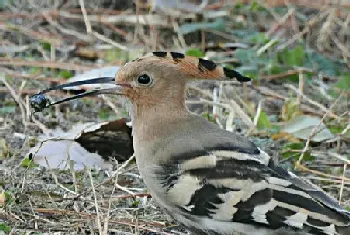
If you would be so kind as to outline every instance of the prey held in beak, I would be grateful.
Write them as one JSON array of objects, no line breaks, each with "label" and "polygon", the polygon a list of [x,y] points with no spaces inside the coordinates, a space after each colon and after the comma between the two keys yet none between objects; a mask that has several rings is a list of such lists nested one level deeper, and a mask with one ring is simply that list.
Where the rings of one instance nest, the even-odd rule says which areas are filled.
[{"label": "prey held in beak", "polygon": [[[117,95],[122,93],[123,86],[116,85],[114,81],[116,77],[99,77],[101,78],[96,78],[85,80],[80,81],[76,81],[69,83],[63,84],[48,88],[30,97],[30,105],[34,110],[36,112],[40,112],[44,109],[54,105],[73,100],[87,96],[102,94],[115,94]],[[65,88],[78,86],[81,85],[90,85],[92,84],[105,84],[114,85],[113,87],[105,88],[101,88],[92,90],[66,98],[53,102],[52,102],[44,95],[47,93],[54,90],[61,90]]]}]

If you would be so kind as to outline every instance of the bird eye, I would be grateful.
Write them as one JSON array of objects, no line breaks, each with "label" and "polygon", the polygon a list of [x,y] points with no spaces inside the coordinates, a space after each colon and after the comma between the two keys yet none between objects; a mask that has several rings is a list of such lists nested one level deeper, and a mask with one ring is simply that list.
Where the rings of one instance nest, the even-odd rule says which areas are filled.
[{"label": "bird eye", "polygon": [[137,78],[137,82],[142,85],[148,85],[152,84],[152,80],[153,81],[151,77],[146,74],[144,74],[142,75]]}]

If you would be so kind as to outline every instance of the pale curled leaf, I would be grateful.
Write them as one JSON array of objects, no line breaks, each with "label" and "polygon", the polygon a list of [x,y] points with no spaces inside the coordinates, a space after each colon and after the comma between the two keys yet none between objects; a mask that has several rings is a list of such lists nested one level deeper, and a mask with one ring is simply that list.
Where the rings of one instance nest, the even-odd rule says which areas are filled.
[{"label": "pale curled leaf", "polygon": [[[72,127],[72,129],[67,132],[63,131],[60,129],[50,130],[50,132],[39,136],[40,142],[28,152],[33,155],[33,163],[38,164],[44,167],[48,167],[47,163],[49,164],[49,168],[55,169],[59,169],[64,170],[69,169],[68,158],[74,161],[76,166],[74,166],[74,170],[80,170],[85,167],[82,165],[83,159],[87,157],[86,150],[77,143],[74,141],[79,138],[84,132],[93,131],[101,127],[104,123],[100,124],[92,123],[78,123]],[[90,167],[89,160],[87,160],[88,164],[85,166]],[[96,155],[91,157],[96,158]],[[101,160],[102,158],[99,156]],[[77,144],[80,146],[75,145]]]},{"label": "pale curled leaf", "polygon": [[48,167],[53,169],[68,170],[70,161],[74,161],[74,170],[82,170],[86,167],[90,168],[105,169],[109,168],[111,165],[107,163],[103,160],[101,156],[95,153],[90,153],[85,149],[78,143],[74,141],[70,140],[48,140],[37,146],[31,149],[30,153],[34,154],[33,162],[40,165],[44,167]]},{"label": "pale curled leaf", "polygon": [[317,142],[319,142],[333,138],[334,138],[334,136],[326,126],[322,122],[320,125],[321,119],[318,117],[311,116],[305,115],[304,115],[296,117],[288,122],[282,127],[281,132],[286,132],[291,134],[300,139],[304,139],[305,140],[309,138],[312,133],[314,128],[318,127],[318,128],[315,135],[311,140]]},{"label": "pale curled leaf", "polygon": [[56,140],[76,140],[81,137],[84,133],[92,132],[97,130],[101,128],[103,126],[108,124],[108,122],[92,123],[94,122],[89,122],[85,123],[78,123],[73,126],[68,132],[65,132],[59,129],[53,130],[52,131],[49,135],[40,136],[42,140],[47,140],[49,136],[50,139],[54,138]]},{"label": "pale curled leaf", "polygon": [[69,161],[74,161],[74,170],[81,170],[85,167],[94,168],[105,169],[111,166],[103,160],[112,157],[119,161],[127,160],[132,154],[133,150],[131,136],[131,129],[126,124],[125,119],[119,119],[110,122],[92,123],[79,123],[73,126],[71,130],[67,132],[60,130],[53,130],[39,137],[40,141],[35,147],[30,150],[29,154],[33,154],[33,163],[46,167],[62,169],[69,169]]}]

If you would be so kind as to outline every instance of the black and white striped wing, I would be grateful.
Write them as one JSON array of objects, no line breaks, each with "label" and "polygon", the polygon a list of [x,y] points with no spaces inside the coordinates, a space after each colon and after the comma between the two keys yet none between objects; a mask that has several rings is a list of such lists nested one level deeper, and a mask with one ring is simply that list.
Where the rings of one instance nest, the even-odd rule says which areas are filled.
[{"label": "black and white striped wing", "polygon": [[162,174],[161,181],[166,190],[167,198],[180,208],[185,214],[208,218],[217,221],[231,221],[269,229],[288,229],[322,235],[350,234],[350,214],[324,193],[310,184],[303,181],[291,173],[275,165],[268,155],[262,151],[258,154],[251,154],[234,151],[217,149],[208,151],[206,155],[193,154],[187,160],[177,160],[166,166],[167,174]]}]

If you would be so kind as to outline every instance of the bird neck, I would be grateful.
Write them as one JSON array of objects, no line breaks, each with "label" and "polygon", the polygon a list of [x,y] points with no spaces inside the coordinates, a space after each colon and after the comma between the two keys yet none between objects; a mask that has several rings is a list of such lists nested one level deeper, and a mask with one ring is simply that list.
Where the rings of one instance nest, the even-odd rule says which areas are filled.
[{"label": "bird neck", "polygon": [[190,114],[185,104],[185,98],[182,99],[178,99],[171,102],[163,102],[155,104],[148,105],[136,104],[133,105],[133,113],[132,117],[133,127],[133,136],[140,140],[150,140],[161,136],[165,134],[171,124],[179,120],[186,118]]}]

